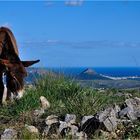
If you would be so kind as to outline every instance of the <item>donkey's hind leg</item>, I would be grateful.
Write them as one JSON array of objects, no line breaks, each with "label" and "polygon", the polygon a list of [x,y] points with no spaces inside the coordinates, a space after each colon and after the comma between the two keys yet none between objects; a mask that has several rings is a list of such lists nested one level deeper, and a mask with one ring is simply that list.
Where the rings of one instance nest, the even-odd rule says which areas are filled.
[{"label": "donkey's hind leg", "polygon": [[3,95],[4,89],[3,79],[3,75],[4,74],[0,73],[0,104],[2,104]]}]

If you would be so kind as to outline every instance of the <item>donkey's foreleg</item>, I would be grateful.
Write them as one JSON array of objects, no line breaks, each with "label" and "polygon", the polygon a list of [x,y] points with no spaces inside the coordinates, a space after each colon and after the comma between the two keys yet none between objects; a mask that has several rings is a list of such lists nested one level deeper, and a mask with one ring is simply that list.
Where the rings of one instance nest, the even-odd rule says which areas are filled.
[{"label": "donkey's foreleg", "polygon": [[2,104],[3,96],[4,88],[3,79],[2,75],[3,76],[1,72],[0,75],[0,104]]}]

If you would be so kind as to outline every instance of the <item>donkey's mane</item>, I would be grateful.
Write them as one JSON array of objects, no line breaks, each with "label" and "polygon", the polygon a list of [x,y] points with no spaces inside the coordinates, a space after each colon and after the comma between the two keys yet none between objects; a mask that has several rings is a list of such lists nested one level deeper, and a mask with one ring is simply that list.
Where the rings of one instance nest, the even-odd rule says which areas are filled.
[{"label": "donkey's mane", "polygon": [[[9,29],[5,27],[1,27],[0,30],[0,34],[5,33],[9,36],[8,37],[10,40],[7,41],[11,41],[12,47],[13,47],[13,51],[18,55],[19,54],[17,46],[16,40],[13,34]],[[0,40],[3,41],[5,40]]]}]

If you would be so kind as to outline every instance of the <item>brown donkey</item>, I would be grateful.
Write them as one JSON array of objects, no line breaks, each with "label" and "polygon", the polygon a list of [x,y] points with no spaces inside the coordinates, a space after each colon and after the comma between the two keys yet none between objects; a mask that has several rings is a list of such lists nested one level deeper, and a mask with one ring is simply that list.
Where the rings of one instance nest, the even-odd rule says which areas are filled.
[{"label": "brown donkey", "polygon": [[[1,27],[0,30],[0,105],[2,102],[3,94],[4,90],[3,75],[4,73],[6,76],[6,86],[8,91],[10,91],[7,94],[12,92],[14,95],[18,95],[18,92],[19,94],[21,90],[23,90],[24,83],[24,79],[27,75],[27,73],[25,67],[31,66],[32,65],[40,61],[41,60],[29,61],[22,61],[20,60],[17,46],[15,38],[13,34],[9,29],[5,27]],[[8,96],[10,96],[9,94]]]}]

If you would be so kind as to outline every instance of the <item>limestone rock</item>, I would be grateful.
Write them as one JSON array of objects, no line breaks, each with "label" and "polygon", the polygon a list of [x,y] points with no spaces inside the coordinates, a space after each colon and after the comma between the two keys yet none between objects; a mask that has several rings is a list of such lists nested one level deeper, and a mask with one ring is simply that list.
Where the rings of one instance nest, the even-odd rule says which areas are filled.
[{"label": "limestone rock", "polygon": [[68,123],[74,124],[76,121],[76,115],[72,114],[66,114],[65,118],[65,122]]},{"label": "limestone rock", "polygon": [[97,118],[99,121],[99,122],[103,124],[107,131],[111,131],[110,132],[115,130],[117,127],[117,122],[116,113],[113,108],[109,107],[111,108],[108,108],[103,111],[99,112]]},{"label": "limestone rock", "polygon": [[26,124],[25,125],[26,128],[29,132],[34,133],[38,133],[39,132],[37,128],[36,127],[31,125],[32,126],[30,126]]},{"label": "limestone rock", "polygon": [[136,110],[140,110],[140,98],[135,97],[134,99],[130,98],[132,99],[126,99],[126,101],[125,102],[128,107],[135,111]]},{"label": "limestone rock", "polygon": [[136,117],[137,118],[139,118],[140,116],[140,98],[136,97],[132,99],[128,99],[125,101],[126,105],[131,109],[130,117],[132,115]]},{"label": "limestone rock", "polygon": [[[68,124],[66,122],[60,121],[59,130],[60,134],[64,135],[66,134],[66,130],[68,126]],[[64,134],[62,134],[62,133],[63,133]]]},{"label": "limestone rock", "polygon": [[87,136],[85,132],[81,131],[82,132],[77,132],[76,135],[76,139],[83,140],[87,140]]},{"label": "limestone rock", "polygon": [[119,112],[119,116],[120,118],[127,117],[131,120],[133,121],[138,120],[136,119],[140,117],[140,98],[134,97],[136,98],[126,99],[125,103],[126,105],[126,107]]},{"label": "limestone rock", "polygon": [[48,100],[43,96],[41,96],[40,99],[41,107],[42,109],[46,109],[50,108],[50,104]]},{"label": "limestone rock", "polygon": [[117,119],[119,117],[119,113],[121,109],[120,108],[119,106],[115,104],[114,106],[114,110],[116,114]]},{"label": "limestone rock", "polygon": [[1,136],[1,140],[12,140],[17,139],[17,131],[13,129],[7,128],[9,129],[5,129],[5,130]]},{"label": "limestone rock", "polygon": [[74,125],[70,125],[69,128],[70,126],[70,130],[69,135],[73,135],[72,136],[76,135],[76,134],[78,131],[78,127]]},{"label": "limestone rock", "polygon": [[37,109],[34,111],[34,115],[37,117],[38,117],[42,116],[45,112],[44,109],[40,108],[42,109]]},{"label": "limestone rock", "polygon": [[91,115],[89,116],[84,116],[81,121],[81,125],[82,127],[84,123],[88,120],[94,117],[95,116]]},{"label": "limestone rock", "polygon": [[99,121],[96,117],[93,117],[89,119],[81,126],[80,131],[82,131],[86,133],[89,138],[91,134],[92,136],[97,129],[98,129],[101,123]]},{"label": "limestone rock", "polygon": [[45,121],[48,126],[49,126],[55,123],[59,123],[58,118],[58,116],[52,115],[51,115],[47,117]]}]

